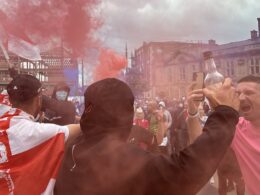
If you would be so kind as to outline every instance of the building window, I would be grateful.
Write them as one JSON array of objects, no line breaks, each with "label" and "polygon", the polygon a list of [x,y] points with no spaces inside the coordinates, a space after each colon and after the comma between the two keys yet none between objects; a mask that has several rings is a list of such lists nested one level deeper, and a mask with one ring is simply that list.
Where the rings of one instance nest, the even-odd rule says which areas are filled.
[{"label": "building window", "polygon": [[254,67],[252,65],[251,67],[251,74],[255,74],[254,71]]},{"label": "building window", "polygon": [[227,62],[226,73],[227,76],[230,76],[230,66],[229,62]]},{"label": "building window", "polygon": [[243,59],[239,59],[237,62],[237,63],[239,66],[243,66],[245,64],[245,60]]},{"label": "building window", "polygon": [[168,82],[172,82],[172,72],[170,68],[169,68],[167,72],[167,78]]},{"label": "building window", "polygon": [[180,67],[180,80],[185,80],[186,78],[186,74],[185,67]]},{"label": "building window", "polygon": [[152,76],[153,80],[152,82],[154,83],[158,82],[158,77],[156,73],[154,72],[152,72]]},{"label": "building window", "polygon": [[256,74],[259,74],[259,59],[256,59],[255,62],[255,70]]},{"label": "building window", "polygon": [[162,68],[160,68],[160,77],[159,82],[163,82],[165,77],[164,72]]},{"label": "building window", "polygon": [[254,60],[252,65],[252,58],[251,60],[250,73],[253,74],[259,74],[260,73],[259,64],[259,59],[256,59],[255,62]]},{"label": "building window", "polygon": [[231,61],[231,75],[234,76],[235,74],[235,70],[233,61]]},{"label": "building window", "polygon": [[226,71],[226,76],[234,76],[235,74],[235,67],[233,61],[229,62],[227,62]]},{"label": "building window", "polygon": [[251,59],[251,65],[254,65],[254,59]]}]

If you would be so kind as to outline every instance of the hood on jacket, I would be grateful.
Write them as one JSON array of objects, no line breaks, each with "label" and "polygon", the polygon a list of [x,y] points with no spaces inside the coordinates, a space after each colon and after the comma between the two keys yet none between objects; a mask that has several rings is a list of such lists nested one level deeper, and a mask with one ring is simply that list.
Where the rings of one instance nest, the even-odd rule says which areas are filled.
[{"label": "hood on jacket", "polygon": [[[60,90],[64,90],[68,92],[68,96],[70,92],[70,87],[64,82],[59,82],[59,83],[55,85],[54,90],[53,88],[52,98],[57,99],[56,96],[56,92]],[[67,101],[67,98],[66,99]]]},{"label": "hood on jacket", "polygon": [[85,135],[89,138],[96,137],[102,137],[113,134],[125,140],[127,139],[130,133],[132,126],[133,122],[134,108],[133,106],[134,102],[134,97],[132,92],[128,85],[121,81],[117,79],[113,78],[108,78],[94,83],[88,87],[84,94],[85,100],[85,109],[80,121],[81,128],[84,135]]}]

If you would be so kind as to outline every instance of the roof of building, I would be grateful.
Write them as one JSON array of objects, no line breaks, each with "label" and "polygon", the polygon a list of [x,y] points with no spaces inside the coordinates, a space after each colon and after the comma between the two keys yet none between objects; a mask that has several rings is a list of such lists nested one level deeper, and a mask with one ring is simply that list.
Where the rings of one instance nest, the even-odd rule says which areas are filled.
[{"label": "roof of building", "polygon": [[249,39],[241,41],[233,42],[228,43],[219,45],[214,50],[232,49],[243,46],[256,45],[260,44],[260,37],[254,40],[250,39]]}]

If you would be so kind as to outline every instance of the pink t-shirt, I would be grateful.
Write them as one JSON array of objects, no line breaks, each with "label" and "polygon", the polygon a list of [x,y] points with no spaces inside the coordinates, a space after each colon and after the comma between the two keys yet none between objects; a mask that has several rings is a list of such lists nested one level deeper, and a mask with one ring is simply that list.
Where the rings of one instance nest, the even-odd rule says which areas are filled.
[{"label": "pink t-shirt", "polygon": [[235,136],[232,143],[232,147],[235,153],[240,166],[241,171],[246,185],[246,189],[247,189],[249,195],[259,195],[260,193],[260,128],[258,129],[252,126],[250,122],[246,120],[242,117],[240,117],[239,122],[237,125],[236,130]]}]

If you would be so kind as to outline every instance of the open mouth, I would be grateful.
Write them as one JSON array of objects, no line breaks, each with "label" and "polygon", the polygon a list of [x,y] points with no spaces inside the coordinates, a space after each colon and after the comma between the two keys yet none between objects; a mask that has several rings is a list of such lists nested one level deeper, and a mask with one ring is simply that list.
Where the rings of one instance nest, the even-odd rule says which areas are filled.
[{"label": "open mouth", "polygon": [[251,106],[247,104],[243,105],[241,105],[240,108],[243,113],[246,113],[250,111],[251,110]]}]

